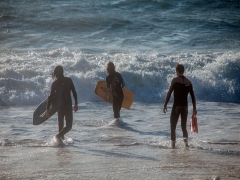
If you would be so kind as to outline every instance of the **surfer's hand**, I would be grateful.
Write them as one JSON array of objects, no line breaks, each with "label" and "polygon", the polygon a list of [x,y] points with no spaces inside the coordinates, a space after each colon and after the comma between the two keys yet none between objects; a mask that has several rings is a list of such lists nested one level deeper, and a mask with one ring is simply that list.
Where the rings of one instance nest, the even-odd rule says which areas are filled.
[{"label": "surfer's hand", "polygon": [[167,111],[167,107],[164,107],[163,110],[164,113],[168,112]]},{"label": "surfer's hand", "polygon": [[49,118],[51,117],[51,115],[48,109],[46,112],[46,117]]},{"label": "surfer's hand", "polygon": [[78,105],[76,103],[74,106],[74,112],[77,112],[78,110]]},{"label": "surfer's hand", "polygon": [[197,115],[197,110],[195,110],[197,109],[193,110],[193,115]]}]

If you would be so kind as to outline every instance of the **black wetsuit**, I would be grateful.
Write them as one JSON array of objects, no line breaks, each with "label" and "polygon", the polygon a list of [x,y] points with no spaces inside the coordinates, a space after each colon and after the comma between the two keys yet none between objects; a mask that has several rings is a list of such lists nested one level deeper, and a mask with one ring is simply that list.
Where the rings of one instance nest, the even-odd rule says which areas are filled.
[{"label": "black wetsuit", "polygon": [[[72,109],[72,105],[71,90],[75,101],[75,104],[78,104],[77,95],[74,85],[71,78],[65,77],[61,76],[63,77],[59,77],[56,81],[55,80],[52,84],[50,96],[48,98],[48,102],[47,109],[49,110],[51,104],[54,98],[55,92],[60,89],[62,88],[62,96],[64,104],[63,105],[58,112],[58,119],[59,133],[59,137],[63,138],[66,133],[70,131],[72,127],[73,117]],[[66,127],[64,127],[64,118],[65,116],[66,123]]]},{"label": "black wetsuit", "polygon": [[122,105],[123,99],[124,97],[122,87],[123,89],[124,83],[123,79],[121,75],[121,74],[117,72],[114,72],[110,74],[106,77],[107,87],[109,88],[111,87],[113,98],[113,106],[114,118],[119,118],[120,116],[120,112]]},{"label": "black wetsuit", "polygon": [[174,101],[170,118],[171,130],[171,140],[174,141],[176,140],[176,134],[175,134],[177,122],[178,122],[179,115],[181,114],[181,126],[184,138],[188,138],[188,133],[186,127],[188,111],[188,94],[190,93],[192,99],[193,109],[196,110],[196,101],[191,81],[184,76],[179,76],[175,78],[172,81],[171,85],[167,94],[164,106],[165,108],[171,96],[171,94],[174,90]]}]

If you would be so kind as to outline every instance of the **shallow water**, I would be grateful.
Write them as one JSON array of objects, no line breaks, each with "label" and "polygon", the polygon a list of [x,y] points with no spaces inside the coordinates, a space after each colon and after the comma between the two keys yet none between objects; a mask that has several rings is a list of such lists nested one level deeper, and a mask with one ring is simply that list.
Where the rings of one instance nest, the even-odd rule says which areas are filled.
[{"label": "shallow water", "polygon": [[227,179],[236,179],[240,178],[240,167],[239,163],[240,157],[240,139],[239,129],[240,125],[239,120],[240,108],[239,104],[198,102],[198,111],[199,134],[189,132],[189,149],[184,148],[181,134],[180,123],[177,127],[177,140],[176,149],[170,149],[170,142],[169,119],[170,113],[162,114],[162,104],[134,103],[131,110],[122,109],[121,113],[124,124],[116,125],[112,119],[112,110],[110,104],[104,103],[79,103],[79,111],[74,114],[74,122],[73,129],[66,135],[66,139],[62,142],[56,142],[53,137],[57,132],[57,122],[56,115],[42,124],[37,126],[33,126],[31,117],[35,107],[31,106],[25,107],[9,107],[1,108],[0,113],[1,117],[0,140],[1,161],[0,166],[1,173],[0,178],[19,179],[122,179],[212,179],[216,178]]}]

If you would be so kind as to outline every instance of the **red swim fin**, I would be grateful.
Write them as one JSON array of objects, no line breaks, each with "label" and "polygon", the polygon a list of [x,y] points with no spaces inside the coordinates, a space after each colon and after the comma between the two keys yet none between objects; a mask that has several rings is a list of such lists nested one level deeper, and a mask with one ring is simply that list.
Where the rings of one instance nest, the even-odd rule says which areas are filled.
[{"label": "red swim fin", "polygon": [[190,126],[191,132],[195,132],[198,133],[198,124],[196,115],[192,115],[190,123]]}]

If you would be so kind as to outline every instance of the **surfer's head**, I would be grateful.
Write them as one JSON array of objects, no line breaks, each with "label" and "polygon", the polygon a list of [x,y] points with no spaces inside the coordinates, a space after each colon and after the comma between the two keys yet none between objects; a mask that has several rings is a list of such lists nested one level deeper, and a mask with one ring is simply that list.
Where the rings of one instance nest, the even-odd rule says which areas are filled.
[{"label": "surfer's head", "polygon": [[176,68],[176,72],[180,73],[178,74],[183,74],[184,72],[184,66],[181,64],[177,64]]},{"label": "surfer's head", "polygon": [[63,75],[63,67],[59,65],[55,67],[53,72],[52,75],[54,78],[62,77]]},{"label": "surfer's head", "polygon": [[115,72],[115,67],[113,63],[114,62],[109,61],[106,65],[106,70],[108,74]]}]

